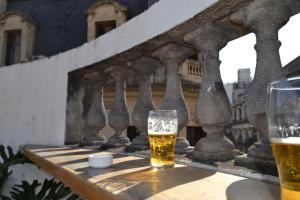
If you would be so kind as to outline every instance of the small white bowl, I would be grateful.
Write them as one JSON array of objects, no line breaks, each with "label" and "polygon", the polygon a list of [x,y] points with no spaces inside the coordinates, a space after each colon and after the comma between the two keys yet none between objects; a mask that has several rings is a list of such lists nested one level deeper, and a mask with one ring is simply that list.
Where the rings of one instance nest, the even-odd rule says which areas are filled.
[{"label": "small white bowl", "polygon": [[88,160],[89,163],[89,167],[94,168],[106,168],[112,166],[113,162],[113,156],[109,154],[97,155],[92,154],[94,155],[89,155]]}]

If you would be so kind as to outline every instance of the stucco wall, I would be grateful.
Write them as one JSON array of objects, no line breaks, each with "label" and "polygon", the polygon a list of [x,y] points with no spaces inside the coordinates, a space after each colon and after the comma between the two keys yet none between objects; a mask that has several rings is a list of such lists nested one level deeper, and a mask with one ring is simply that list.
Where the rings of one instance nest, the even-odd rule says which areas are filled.
[{"label": "stucco wall", "polygon": [[[195,0],[161,0],[145,12],[129,21],[111,32],[95,40],[80,47],[52,57],[37,61],[0,68],[0,143],[13,146],[16,149],[18,145],[31,143],[32,144],[62,145],[64,143],[67,89],[67,73],[73,70],[95,63],[124,51],[158,35],[189,19],[217,1],[215,0],[207,0],[203,1]],[[15,173],[18,177],[12,175],[10,183],[18,182],[23,176],[19,174],[38,174],[34,169],[21,167]]]}]

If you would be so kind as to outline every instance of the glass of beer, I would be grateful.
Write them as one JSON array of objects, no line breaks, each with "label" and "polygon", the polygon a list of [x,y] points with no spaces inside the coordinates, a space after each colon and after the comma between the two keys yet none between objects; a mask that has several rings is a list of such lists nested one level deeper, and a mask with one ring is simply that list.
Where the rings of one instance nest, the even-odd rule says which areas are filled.
[{"label": "glass of beer", "polygon": [[174,167],[174,154],[178,125],[177,114],[175,110],[159,110],[157,111],[150,111],[148,119],[148,132],[150,147],[150,164],[153,169],[171,168]]},{"label": "glass of beer", "polygon": [[268,121],[268,129],[273,152],[276,162],[279,174],[281,189],[281,200],[300,200],[300,77],[273,82],[269,85],[268,92],[269,97],[267,109]]}]

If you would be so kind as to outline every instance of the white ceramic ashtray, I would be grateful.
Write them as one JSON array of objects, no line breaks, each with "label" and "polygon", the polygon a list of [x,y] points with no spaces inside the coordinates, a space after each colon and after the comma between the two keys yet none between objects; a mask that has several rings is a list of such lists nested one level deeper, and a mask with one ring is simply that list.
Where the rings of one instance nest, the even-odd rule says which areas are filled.
[{"label": "white ceramic ashtray", "polygon": [[103,154],[101,155],[89,155],[88,160],[89,163],[89,167],[94,168],[106,168],[112,166],[113,162],[113,156],[109,154]]}]

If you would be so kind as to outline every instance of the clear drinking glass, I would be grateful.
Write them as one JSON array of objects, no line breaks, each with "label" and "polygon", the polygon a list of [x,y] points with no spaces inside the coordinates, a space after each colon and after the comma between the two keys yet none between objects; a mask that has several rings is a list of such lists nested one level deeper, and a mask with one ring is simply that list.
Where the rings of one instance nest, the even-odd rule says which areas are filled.
[{"label": "clear drinking glass", "polygon": [[150,111],[148,119],[148,132],[150,147],[150,163],[151,167],[155,169],[166,168],[170,168],[174,167],[174,153],[176,141],[176,137],[178,128],[177,114],[175,110],[158,110],[156,111]]},{"label": "clear drinking glass", "polygon": [[268,92],[269,98],[267,110],[268,120],[268,129],[273,152],[276,162],[279,174],[281,189],[281,200],[300,200],[300,77],[297,77],[284,80],[272,82],[269,86]]}]

